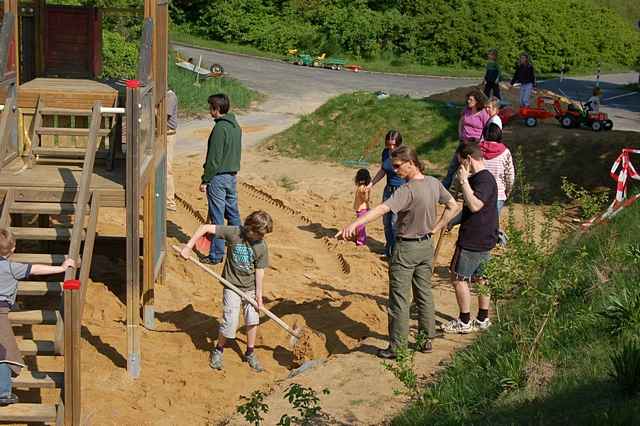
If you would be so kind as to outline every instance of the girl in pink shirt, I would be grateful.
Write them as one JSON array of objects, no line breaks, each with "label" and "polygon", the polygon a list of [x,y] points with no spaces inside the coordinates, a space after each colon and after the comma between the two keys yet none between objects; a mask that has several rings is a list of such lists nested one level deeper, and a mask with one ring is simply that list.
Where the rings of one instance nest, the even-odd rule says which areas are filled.
[{"label": "girl in pink shirt", "polygon": [[466,107],[461,115],[459,122],[459,140],[464,141],[472,139],[477,141],[481,140],[483,130],[490,117],[484,108],[485,96],[478,90],[473,90],[466,95]]}]

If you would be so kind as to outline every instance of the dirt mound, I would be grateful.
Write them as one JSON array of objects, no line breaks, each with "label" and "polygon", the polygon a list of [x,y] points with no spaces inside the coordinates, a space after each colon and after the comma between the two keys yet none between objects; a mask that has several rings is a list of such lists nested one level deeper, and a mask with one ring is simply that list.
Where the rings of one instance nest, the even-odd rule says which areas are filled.
[{"label": "dirt mound", "polygon": [[294,367],[302,366],[305,362],[327,357],[329,354],[326,348],[326,336],[319,332],[318,332],[305,327],[300,330],[300,336],[294,345],[292,350],[293,358],[292,362]]}]

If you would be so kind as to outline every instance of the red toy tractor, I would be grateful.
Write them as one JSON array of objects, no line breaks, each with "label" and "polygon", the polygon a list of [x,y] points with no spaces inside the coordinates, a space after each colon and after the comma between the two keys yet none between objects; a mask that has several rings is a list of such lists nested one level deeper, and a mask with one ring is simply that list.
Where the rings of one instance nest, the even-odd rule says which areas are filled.
[{"label": "red toy tractor", "polygon": [[[536,99],[536,107],[521,107],[518,112],[519,116],[523,118],[525,123],[528,127],[532,127],[536,126],[539,120],[553,117],[557,119],[563,128],[588,127],[594,131],[609,130],[613,129],[613,122],[608,117],[606,113],[594,113],[590,112],[583,107],[582,109],[571,104],[564,110],[559,100],[548,97],[541,96]],[[548,105],[552,105],[551,109]]]}]

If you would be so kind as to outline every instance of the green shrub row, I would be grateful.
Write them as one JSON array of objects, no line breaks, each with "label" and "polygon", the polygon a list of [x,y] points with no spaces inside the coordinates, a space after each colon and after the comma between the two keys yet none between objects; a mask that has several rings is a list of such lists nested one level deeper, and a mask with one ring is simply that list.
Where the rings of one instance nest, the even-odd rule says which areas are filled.
[{"label": "green shrub row", "polygon": [[311,53],[346,54],[367,59],[388,58],[430,65],[481,67],[485,63],[486,51],[494,46],[500,50],[500,62],[510,70],[520,52],[526,51],[531,54],[539,72],[557,72],[561,70],[595,69],[598,63],[633,66],[640,54],[640,34],[627,19],[594,1],[574,0],[540,0],[533,3],[529,0],[498,0],[493,2],[432,0],[388,0],[384,1],[342,0],[232,0],[215,2],[197,1],[175,1],[172,8],[174,22],[191,32],[212,39],[250,45],[266,51],[282,53],[291,48],[297,48]]}]

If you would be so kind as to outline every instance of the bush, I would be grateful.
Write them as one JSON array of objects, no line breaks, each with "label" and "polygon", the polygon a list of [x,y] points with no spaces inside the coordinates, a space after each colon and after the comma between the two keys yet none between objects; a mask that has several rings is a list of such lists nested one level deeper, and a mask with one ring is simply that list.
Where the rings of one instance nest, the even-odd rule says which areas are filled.
[{"label": "bush", "polygon": [[100,78],[129,79],[135,78],[137,72],[138,50],[138,42],[131,42],[126,40],[120,33],[104,30],[103,33],[103,69]]},{"label": "bush", "polygon": [[621,390],[625,395],[630,397],[634,396],[640,392],[640,342],[636,339],[629,339],[623,344],[622,349],[614,354],[611,358],[613,368],[611,375],[619,386]]},{"label": "bush", "polygon": [[282,53],[288,48],[309,49],[312,54],[340,52],[368,59],[377,58],[390,51],[399,56],[405,55],[424,65],[482,67],[486,60],[486,51],[493,46],[500,50],[500,61],[508,74],[521,51],[530,52],[538,72],[558,72],[562,70],[595,69],[599,63],[631,67],[635,65],[640,51],[640,36],[631,23],[612,9],[601,6],[596,0],[539,0],[535,5],[536,13],[530,13],[533,6],[529,0],[503,0],[492,2],[432,0],[399,1],[287,0],[274,1],[258,0],[229,0],[224,2],[177,1],[171,7],[176,24],[191,26],[198,34],[217,40],[251,45],[268,51]]}]

